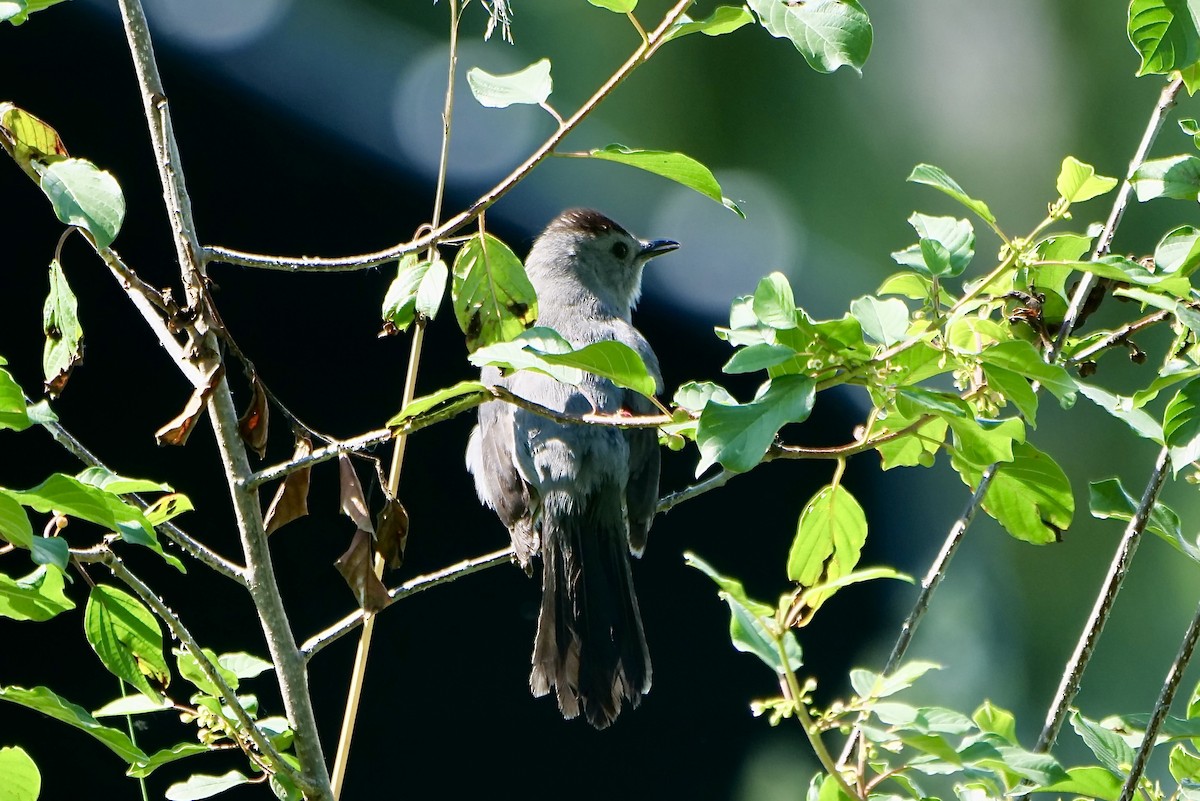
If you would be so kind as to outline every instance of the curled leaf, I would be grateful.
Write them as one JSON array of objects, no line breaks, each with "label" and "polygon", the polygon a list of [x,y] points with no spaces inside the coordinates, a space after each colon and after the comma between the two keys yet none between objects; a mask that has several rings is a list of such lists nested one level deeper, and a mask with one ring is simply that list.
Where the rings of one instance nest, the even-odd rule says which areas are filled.
[{"label": "curled leaf", "polygon": [[[290,522],[308,514],[307,499],[310,485],[311,467],[304,467],[289,474],[283,481],[272,500],[265,517],[266,534],[269,534]],[[293,455],[293,461],[309,455],[312,451],[312,441],[306,437],[298,437]]]},{"label": "curled leaf", "polygon": [[370,533],[360,528],[356,532],[348,549],[335,563],[335,567],[350,587],[360,607],[370,613],[378,612],[392,602],[387,590],[376,574],[373,565],[373,552]]},{"label": "curled leaf", "polygon": [[239,419],[239,432],[243,440],[261,459],[265,457],[268,430],[269,412],[268,400],[260,379],[255,374],[251,379],[251,385],[252,395],[251,400],[245,411]]}]

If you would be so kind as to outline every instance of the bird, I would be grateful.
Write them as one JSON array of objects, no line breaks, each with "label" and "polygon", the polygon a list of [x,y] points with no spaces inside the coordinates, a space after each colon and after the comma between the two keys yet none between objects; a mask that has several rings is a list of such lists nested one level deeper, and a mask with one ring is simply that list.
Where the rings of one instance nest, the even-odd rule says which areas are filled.
[{"label": "bird", "polygon": [[[658,499],[660,456],[656,429],[602,426],[560,422],[502,401],[483,403],[468,442],[466,461],[482,503],[493,509],[508,529],[518,564],[532,576],[535,557],[541,560],[542,589],[529,683],[535,698],[554,692],[560,712],[568,720],[581,715],[598,730],[613,724],[624,705],[636,709],[652,686],[651,662],[632,577],[630,556],[642,556]],[[641,292],[642,269],[650,259],[680,247],[670,239],[640,240],[599,211],[574,207],[559,214],[534,241],[524,265],[538,300],[538,325],[552,328],[575,348],[606,340],[623,342],[639,354],[661,393],[661,371],[653,349],[630,320]],[[532,371],[518,371],[505,376],[496,367],[484,367],[481,381],[558,412],[576,416],[593,412],[610,415],[644,415],[656,411],[651,399],[589,373],[575,386]]]}]

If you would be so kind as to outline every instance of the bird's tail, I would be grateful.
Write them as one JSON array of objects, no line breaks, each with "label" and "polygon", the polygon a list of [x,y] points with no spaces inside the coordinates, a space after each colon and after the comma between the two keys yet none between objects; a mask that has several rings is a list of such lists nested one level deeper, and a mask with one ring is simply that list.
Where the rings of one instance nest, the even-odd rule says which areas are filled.
[{"label": "bird's tail", "polygon": [[[626,517],[616,492],[595,494],[589,503],[546,497],[542,522],[543,591],[529,682],[534,696],[544,696],[554,687],[560,709],[567,719],[583,714],[598,730],[613,723],[625,702],[635,709],[651,686],[651,666],[631,574]],[[614,500],[606,504],[603,499],[611,494]]]}]

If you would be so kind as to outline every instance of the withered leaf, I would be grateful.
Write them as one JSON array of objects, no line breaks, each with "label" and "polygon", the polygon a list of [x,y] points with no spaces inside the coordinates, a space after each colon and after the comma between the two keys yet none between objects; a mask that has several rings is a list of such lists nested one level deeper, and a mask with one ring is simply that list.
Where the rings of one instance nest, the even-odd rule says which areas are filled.
[{"label": "withered leaf", "polygon": [[402,565],[409,528],[409,517],[403,505],[397,499],[390,499],[377,517],[376,524],[375,551],[391,569],[398,568]]},{"label": "withered leaf", "polygon": [[49,268],[49,293],[45,301],[43,312],[43,329],[46,336],[43,353],[43,366],[46,393],[52,398],[61,394],[74,368],[83,360],[83,333],[78,318],[76,297],[70,287],[58,261],[53,259]]},{"label": "withered leaf", "polygon": [[[266,513],[265,526],[267,535],[292,521],[308,514],[307,499],[310,485],[311,467],[304,467],[286,476],[276,492]],[[306,437],[298,437],[293,455],[293,461],[309,455],[312,451],[312,441]]]},{"label": "withered leaf", "polygon": [[351,519],[359,529],[374,533],[374,527],[371,521],[358,476],[348,456],[342,453],[339,458],[341,511]]},{"label": "withered leaf", "polygon": [[206,401],[225,374],[223,366],[218,366],[210,375],[201,386],[195,389],[181,413],[158,430],[155,435],[157,445],[184,445],[200,417],[204,413]]},{"label": "withered leaf", "polygon": [[356,532],[348,549],[335,563],[335,567],[349,585],[359,604],[366,612],[373,613],[381,610],[392,602],[387,590],[375,572],[373,564],[373,550],[371,546],[371,534],[360,528]]},{"label": "withered leaf", "polygon": [[251,379],[252,398],[250,403],[239,419],[239,432],[243,440],[261,459],[265,457],[268,430],[269,414],[269,403],[261,382],[255,374]]}]

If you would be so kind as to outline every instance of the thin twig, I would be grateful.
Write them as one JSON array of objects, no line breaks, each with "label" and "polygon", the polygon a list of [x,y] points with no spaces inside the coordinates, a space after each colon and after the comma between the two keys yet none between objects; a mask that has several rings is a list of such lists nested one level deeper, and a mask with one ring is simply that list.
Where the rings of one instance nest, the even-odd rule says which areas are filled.
[{"label": "thin twig", "polygon": [[269,759],[275,771],[288,775],[293,781],[300,782],[304,779],[279,753],[241,704],[234,689],[229,686],[217,668],[204,653],[203,649],[177,615],[143,582],[125,566],[119,557],[110,550],[104,549],[96,560],[107,567],[116,577],[132,589],[144,603],[152,609],[157,616],[165,622],[174,636],[187,647],[207,679],[213,683],[219,691],[222,703],[231,710],[245,732],[263,756]]},{"label": "thin twig", "polygon": [[1163,686],[1143,736],[1142,742],[1123,785],[1120,801],[1132,801],[1151,753],[1156,743],[1158,733],[1168,713],[1185,671],[1191,659],[1200,635],[1200,608],[1198,608],[1189,625],[1176,657],[1169,670]]},{"label": "thin twig", "polygon": [[[240,438],[237,412],[226,380],[222,377],[206,401],[231,497],[246,564],[245,578],[275,669],[287,717],[293,726],[295,751],[301,767],[295,784],[313,801],[330,799],[331,791],[310,694],[305,662],[300,658],[276,580],[257,493],[242,487],[243,479],[252,473],[244,444]],[[197,331],[205,338],[189,358],[202,376],[212,375],[220,359],[218,340],[209,323],[204,263],[183,175],[163,84],[157,68],[147,21],[140,0],[118,0],[127,40],[129,44],[170,221],[184,289]]]},{"label": "thin twig", "polygon": [[[217,553],[206,545],[200,542],[176,525],[168,521],[156,526],[161,530],[186,553],[219,573],[244,585],[246,581],[243,568]],[[107,466],[57,421],[46,421],[41,424],[55,441],[84,464],[112,472]],[[143,510],[149,507],[151,503],[136,493],[127,495]]]},{"label": "thin twig", "polygon": [[[430,588],[451,582],[468,575],[502,564],[511,563],[514,549],[509,547],[476,558],[465,560],[435,572],[418,576],[389,591],[389,597],[394,601],[414,595]],[[363,610],[359,609],[305,641],[299,650],[304,659],[308,660],[326,647],[361,625],[365,616]]]},{"label": "thin twig", "polygon": [[1158,456],[1154,471],[1146,487],[1136,512],[1126,528],[1090,615],[1064,672],[1035,749],[1039,752],[1048,752],[1053,746],[1080,686],[1082,675],[1104,628],[1154,507],[1170,466],[1169,450],[1163,447]]},{"label": "thin twig", "polygon": [[1126,342],[1129,337],[1141,331],[1167,319],[1171,316],[1170,311],[1160,310],[1121,327],[1086,348],[1071,356],[1065,362],[1069,364],[1077,364],[1088,361],[1093,357],[1107,349]]},{"label": "thin twig", "polygon": [[[976,488],[961,514],[952,526],[939,551],[921,582],[921,589],[911,611],[902,624],[899,634],[882,672],[886,677],[900,666],[917,628],[928,610],[933,595],[948,571],[948,566],[977,512],[998,469],[998,465],[993,464],[984,471]],[[868,715],[865,710],[859,716],[839,758],[838,764],[843,766],[853,753],[862,737],[861,727]]]},{"label": "thin twig", "polygon": [[333,258],[276,256],[244,252],[218,247],[207,247],[204,252],[208,261],[288,272],[311,271],[333,272],[358,270],[377,266],[426,249],[440,242],[472,221],[520,182],[536,167],[549,156],[563,139],[570,133],[639,66],[647,61],[665,42],[665,33],[695,0],[679,0],[666,14],[660,24],[613,75],[524,162],[509,175],[481,196],[466,209],[424,235],[373,253]]},{"label": "thin twig", "polygon": [[[1135,154],[1129,165],[1125,179],[1122,183],[1105,225],[1094,247],[1091,260],[1095,261],[1108,253],[1132,192],[1132,177],[1143,163],[1165,120],[1167,113],[1175,104],[1178,93],[1183,85],[1182,78],[1176,78],[1163,88]],[[1068,309],[1058,335],[1048,355],[1048,361],[1054,362],[1076,327],[1083,309],[1097,279],[1093,273],[1086,273],[1081,280]]]}]

